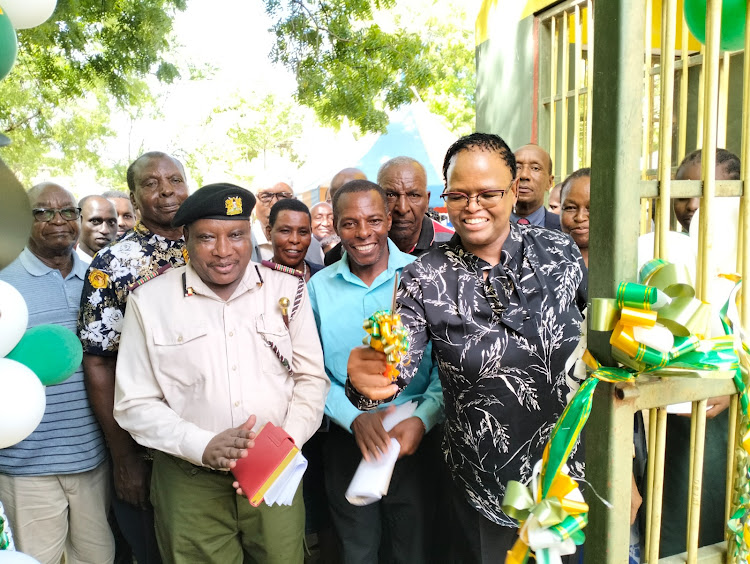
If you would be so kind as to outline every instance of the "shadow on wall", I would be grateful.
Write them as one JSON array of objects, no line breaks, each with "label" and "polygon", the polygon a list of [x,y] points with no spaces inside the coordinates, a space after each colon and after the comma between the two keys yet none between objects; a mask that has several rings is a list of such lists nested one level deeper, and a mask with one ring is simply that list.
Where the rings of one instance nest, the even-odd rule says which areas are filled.
[{"label": "shadow on wall", "polygon": [[[488,23],[489,39],[478,45],[476,51],[477,73],[476,112],[477,116],[476,131],[497,133],[514,149],[530,141],[532,136],[533,106],[533,72],[534,64],[533,41],[533,15],[520,20],[524,7],[522,2],[503,3],[502,14],[498,8],[493,12]],[[513,53],[513,58],[507,55]]]}]

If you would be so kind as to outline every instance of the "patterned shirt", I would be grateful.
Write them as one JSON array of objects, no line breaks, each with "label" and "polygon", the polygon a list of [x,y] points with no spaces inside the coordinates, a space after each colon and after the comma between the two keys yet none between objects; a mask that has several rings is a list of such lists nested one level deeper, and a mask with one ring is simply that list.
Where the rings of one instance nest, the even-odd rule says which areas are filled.
[{"label": "patterned shirt", "polygon": [[98,251],[88,270],[81,298],[78,331],[85,353],[103,356],[117,355],[128,294],[138,283],[158,274],[160,270],[168,265],[175,267],[184,266],[186,254],[184,239],[170,240],[152,232],[139,222],[134,228],[110,246]]},{"label": "patterned shirt", "polygon": [[[401,367],[401,390],[411,380],[429,340],[433,344],[443,388],[446,419],[444,445],[445,457],[455,482],[465,491],[468,502],[489,520],[504,526],[516,526],[500,509],[508,480],[528,480],[553,427],[566,405],[566,396],[579,385],[564,368],[578,344],[586,295],[585,266],[577,246],[567,235],[542,228],[512,224],[501,253],[500,263],[493,266],[465,250],[458,235],[405,267],[398,299],[401,317],[410,334],[410,363]],[[347,381],[347,393],[358,408],[371,408],[378,403],[363,398]],[[582,453],[576,452],[569,462],[573,476],[583,474]]]}]

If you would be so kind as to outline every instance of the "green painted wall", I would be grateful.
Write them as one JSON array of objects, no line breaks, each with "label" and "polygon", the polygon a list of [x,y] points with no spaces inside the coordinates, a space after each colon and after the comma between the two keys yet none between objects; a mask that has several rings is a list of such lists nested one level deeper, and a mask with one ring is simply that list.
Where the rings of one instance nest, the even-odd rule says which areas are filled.
[{"label": "green painted wall", "polygon": [[492,37],[478,46],[476,50],[477,68],[477,81],[476,100],[477,120],[476,127],[477,131],[499,134],[514,149],[529,142],[532,136],[533,106],[533,69],[534,63],[533,40],[533,17],[528,17],[520,21],[511,14],[502,25],[498,24],[493,27]]}]

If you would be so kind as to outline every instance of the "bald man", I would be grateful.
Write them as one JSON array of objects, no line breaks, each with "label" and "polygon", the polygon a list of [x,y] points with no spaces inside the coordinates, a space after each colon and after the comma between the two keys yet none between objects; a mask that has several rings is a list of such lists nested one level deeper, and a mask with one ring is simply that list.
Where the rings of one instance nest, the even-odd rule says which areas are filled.
[{"label": "bald man", "polygon": [[118,229],[118,216],[116,208],[112,202],[101,196],[87,196],[78,201],[81,209],[81,231],[77,251],[78,257],[88,265],[97,252],[108,245],[116,238]]},{"label": "bald man", "polygon": [[329,204],[332,202],[335,192],[348,182],[354,180],[367,180],[366,175],[361,170],[354,168],[345,168],[340,171],[332,178],[326,200]]},{"label": "bald man", "polygon": [[515,155],[517,165],[518,193],[514,211],[511,215],[511,220],[519,224],[534,225],[557,230],[561,229],[559,216],[545,209],[544,205],[545,195],[555,184],[551,157],[546,150],[535,144],[527,144],[516,150]]},{"label": "bald man", "polygon": [[329,236],[335,234],[333,226],[333,213],[332,206],[327,202],[319,202],[313,206],[310,210],[312,222],[312,231],[315,238],[320,241]]},{"label": "bald man", "polygon": [[101,195],[106,198],[115,205],[118,218],[118,223],[117,238],[121,237],[123,234],[134,227],[137,220],[137,213],[127,193],[116,191],[107,191]]},{"label": "bald man", "polygon": [[[402,252],[419,256],[441,243],[449,241],[454,234],[453,230],[443,226],[426,215],[429,205],[430,193],[427,189],[426,171],[421,163],[411,157],[399,156],[391,159],[383,164],[377,173],[377,184],[382,187],[386,194],[388,208],[392,218],[392,224],[388,236]],[[325,254],[324,262],[327,267],[342,258],[342,247],[339,243]]]},{"label": "bald man", "polygon": [[[107,450],[102,433],[88,399],[81,365],[65,382],[45,387],[46,407],[41,423],[27,438],[15,445],[0,450],[0,496],[14,531],[16,548],[43,563],[60,563],[64,552],[68,563],[112,563],[114,558],[114,541],[107,520],[110,492],[110,480]],[[30,328],[44,324],[53,324],[75,331],[78,307],[86,273],[86,266],[73,251],[80,232],[80,211],[72,194],[58,184],[44,183],[32,188],[28,194],[32,210],[30,236],[27,246],[16,260],[0,272],[0,279],[15,287],[22,295],[28,307]]]}]

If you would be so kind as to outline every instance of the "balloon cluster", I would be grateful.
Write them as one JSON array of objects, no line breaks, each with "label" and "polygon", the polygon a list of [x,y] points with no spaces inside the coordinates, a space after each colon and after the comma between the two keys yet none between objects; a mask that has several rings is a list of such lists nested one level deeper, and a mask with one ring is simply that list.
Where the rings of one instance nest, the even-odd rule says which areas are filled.
[{"label": "balloon cluster", "polygon": [[[744,49],[746,20],[746,0],[723,0],[721,10],[720,49],[727,51],[734,51]],[[707,0],[684,0],[684,14],[689,30],[701,43],[705,45],[706,33]]]},{"label": "balloon cluster", "polygon": [[75,372],[82,360],[82,347],[75,333],[58,325],[39,325],[28,330],[28,309],[22,296],[14,287],[0,280],[0,448],[11,446],[25,439],[37,426],[43,417],[46,405],[45,386],[61,383]]},{"label": "balloon cluster", "polygon": [[7,76],[15,62],[17,54],[17,38],[15,30],[33,28],[45,22],[52,14],[56,6],[57,0],[0,0],[0,81]]},{"label": "balloon cluster", "polygon": [[379,310],[363,322],[363,327],[369,334],[363,339],[363,343],[378,351],[384,352],[387,356],[387,368],[385,374],[391,381],[395,381],[399,374],[396,365],[400,362],[402,357],[408,350],[408,334],[401,321],[400,315],[386,310]]}]

